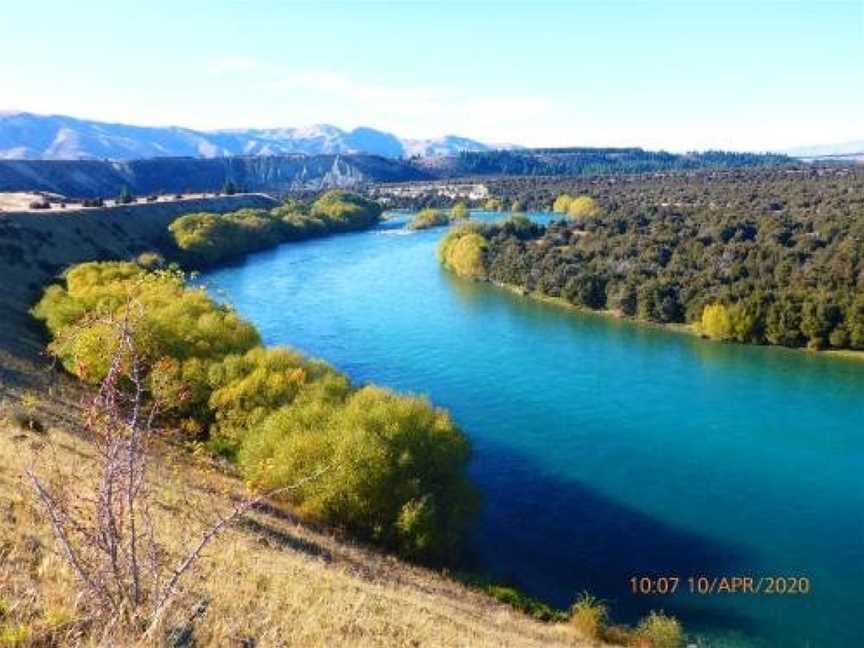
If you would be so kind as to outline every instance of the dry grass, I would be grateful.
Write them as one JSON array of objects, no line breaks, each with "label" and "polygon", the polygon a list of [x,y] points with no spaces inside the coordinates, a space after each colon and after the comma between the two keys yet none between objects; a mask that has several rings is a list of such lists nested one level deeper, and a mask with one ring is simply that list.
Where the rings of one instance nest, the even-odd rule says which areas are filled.
[{"label": "dry grass", "polygon": [[[568,624],[543,624],[434,572],[409,565],[302,525],[286,511],[269,507],[246,516],[241,526],[231,529],[209,548],[199,568],[191,577],[167,619],[164,632],[149,643],[165,645],[191,631],[198,646],[585,646],[598,644],[584,641]],[[0,423],[0,573],[0,645],[133,645],[133,639],[111,628],[105,634],[90,626],[78,603],[75,579],[59,554],[53,536],[21,473],[34,460],[42,474],[74,474],[79,481],[88,478],[92,447],[84,441],[52,427],[45,435],[34,435]],[[237,495],[240,484],[200,460],[172,451],[156,460],[160,526],[167,531],[166,544],[174,554],[211,521],[216,511],[229,509],[229,498]]]}]

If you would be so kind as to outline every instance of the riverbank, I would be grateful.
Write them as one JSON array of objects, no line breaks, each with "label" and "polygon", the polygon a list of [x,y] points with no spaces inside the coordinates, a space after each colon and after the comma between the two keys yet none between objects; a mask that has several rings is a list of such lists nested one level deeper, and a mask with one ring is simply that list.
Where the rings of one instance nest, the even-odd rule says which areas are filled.
[{"label": "riverbank", "polygon": [[[195,637],[205,644],[225,644],[240,630],[258,640],[291,641],[307,645],[403,645],[470,642],[474,645],[590,645],[567,623],[540,623],[509,605],[442,576],[354,544],[330,531],[315,531],[300,523],[288,509],[269,508],[241,525],[212,557],[179,609],[176,621],[182,623],[198,598],[208,598],[208,623],[195,627]],[[5,247],[0,262],[10,269],[16,285],[4,285],[3,304],[6,308],[0,340],[0,442],[5,456],[16,458],[0,468],[0,502],[8,499],[16,517],[13,536],[5,539],[12,548],[0,597],[15,609],[1,620],[2,631],[29,640],[78,636],[83,620],[75,603],[75,578],[52,550],[39,551],[37,558],[53,576],[45,579],[24,566],[33,556],[26,542],[53,548],[53,537],[33,502],[21,493],[20,474],[32,458],[27,450],[50,442],[56,459],[69,474],[78,474],[83,464],[94,460],[92,447],[78,436],[80,405],[86,389],[66,374],[55,370],[44,355],[44,332],[29,314],[30,294],[37,294],[68,265],[89,258],[128,258],[159,247],[157,237],[177,213],[147,210],[140,206],[133,214],[96,212],[93,220],[38,214],[3,219],[2,234],[19,245],[15,248]],[[175,483],[178,472],[163,476],[166,492],[225,482],[210,493],[210,504],[230,505],[230,492],[242,486],[212,465],[194,469],[195,456],[181,452],[168,463],[182,466],[183,483]],[[19,603],[18,592],[27,589],[40,599],[58,602],[50,611]],[[240,564],[249,566],[247,575],[229,594],[222,585]],[[33,430],[17,427],[14,420],[23,407],[38,424]],[[240,199],[223,206],[227,212],[244,206],[261,207],[260,201]],[[288,579],[271,579],[274,572],[290,572]],[[221,207],[211,203],[197,207],[210,211]]]},{"label": "riverbank", "polygon": [[701,334],[693,324],[673,323],[662,323],[643,320],[629,317],[619,311],[603,309],[599,310],[584,308],[571,303],[561,297],[554,297],[535,291],[530,291],[515,285],[488,280],[483,282],[518,296],[565,309],[580,314],[615,320],[636,326],[646,327],[699,338],[704,341],[719,344],[737,344],[743,346],[759,346],[769,348],[779,348],[798,352],[802,352],[815,357],[827,357],[858,362],[864,362],[864,351],[845,349],[833,349],[815,350],[802,347],[779,347],[775,345],[749,345],[741,343],[714,340]]}]

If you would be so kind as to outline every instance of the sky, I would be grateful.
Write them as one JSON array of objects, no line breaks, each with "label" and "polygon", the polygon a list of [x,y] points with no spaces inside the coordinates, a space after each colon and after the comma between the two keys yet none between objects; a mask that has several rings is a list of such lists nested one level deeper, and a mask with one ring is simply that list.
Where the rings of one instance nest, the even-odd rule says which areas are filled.
[{"label": "sky", "polygon": [[487,142],[542,146],[639,146],[672,150],[708,149],[770,150],[864,139],[864,1],[704,1],[504,2],[303,3],[252,1],[153,1],[7,2],[0,13],[0,108],[145,125],[178,125],[199,129],[302,126],[326,122],[347,129],[363,125],[418,139],[454,133]]}]

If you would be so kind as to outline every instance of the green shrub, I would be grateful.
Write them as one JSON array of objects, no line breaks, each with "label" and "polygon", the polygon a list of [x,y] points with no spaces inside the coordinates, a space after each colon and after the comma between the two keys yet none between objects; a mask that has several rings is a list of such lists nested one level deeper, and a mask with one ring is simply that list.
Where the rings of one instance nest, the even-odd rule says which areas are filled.
[{"label": "green shrub", "polygon": [[299,392],[313,382],[324,381],[328,389],[338,396],[346,396],[350,387],[347,379],[324,363],[307,361],[302,355],[290,349],[255,347],[243,355],[229,355],[209,369],[209,385],[213,390],[209,399],[209,404],[215,415],[215,421],[210,433],[238,441],[248,429],[260,423],[270,414],[293,401]]},{"label": "green shrub", "polygon": [[486,201],[484,205],[484,209],[488,211],[501,211],[503,207],[502,201],[499,198],[491,197]]},{"label": "green shrub", "polygon": [[414,230],[419,230],[448,225],[450,221],[449,216],[443,211],[435,209],[424,209],[419,212],[410,223],[408,227]]},{"label": "green shrub", "polygon": [[466,205],[462,202],[457,202],[451,210],[450,217],[451,222],[456,222],[466,220],[470,218],[471,216],[470,212]]},{"label": "green shrub", "polygon": [[561,622],[567,620],[567,612],[556,609],[541,601],[526,594],[516,587],[505,585],[479,577],[462,575],[459,579],[467,584],[480,590],[498,601],[523,612],[540,621],[549,622]]},{"label": "green shrub", "polygon": [[638,639],[649,642],[651,648],[679,648],[684,645],[684,636],[682,626],[678,620],[661,612],[651,611],[649,615],[640,621],[636,629],[635,634]]},{"label": "green shrub", "polygon": [[598,599],[585,592],[581,594],[570,610],[570,623],[584,638],[595,640],[603,638],[605,629],[608,622],[608,606]]},{"label": "green shrub", "polygon": [[166,272],[148,273],[135,264],[122,262],[92,262],[76,266],[66,273],[66,287],[50,286],[32,313],[44,322],[54,338],[49,348],[70,372],[89,383],[97,383],[104,377],[109,359],[116,349],[116,330],[111,326],[92,321],[94,317],[109,315],[124,317],[131,299],[135,305],[129,314],[136,319],[134,334],[138,353],[152,363],[162,362],[161,388],[168,389],[167,374],[172,373],[174,378],[198,376],[198,382],[207,379],[204,365],[232,353],[244,353],[261,342],[256,329],[228,307],[216,303],[201,289],[187,289],[182,275]]},{"label": "green shrub", "polygon": [[203,213],[186,214],[172,222],[169,229],[178,248],[185,256],[186,263],[207,266],[222,260],[260,250],[280,243],[334,232],[355,230],[372,226],[380,220],[381,206],[355,194],[342,191],[332,191],[325,194],[309,207],[294,200],[287,200],[280,206],[271,210],[245,209],[225,214]]},{"label": "green shrub", "polygon": [[239,453],[239,464],[248,481],[265,490],[291,485],[320,470],[325,472],[318,478],[289,493],[297,508],[307,516],[343,527],[364,538],[393,548],[406,557],[443,562],[453,558],[463,528],[476,505],[476,497],[464,474],[471,451],[466,439],[443,410],[433,408],[425,399],[401,396],[380,388],[366,387],[345,398],[330,392],[329,399],[303,392],[290,407],[284,407],[244,436]]}]

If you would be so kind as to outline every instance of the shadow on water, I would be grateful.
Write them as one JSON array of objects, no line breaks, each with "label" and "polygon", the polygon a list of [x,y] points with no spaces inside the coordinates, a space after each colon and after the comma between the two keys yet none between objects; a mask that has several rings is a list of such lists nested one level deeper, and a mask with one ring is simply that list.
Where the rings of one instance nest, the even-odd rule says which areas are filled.
[{"label": "shadow on water", "polygon": [[[685,608],[684,578],[691,574],[737,573],[749,558],[740,547],[726,545],[692,531],[675,527],[600,494],[586,485],[549,475],[517,453],[488,443],[476,450],[475,465],[483,465],[482,475],[475,468],[473,477],[483,492],[495,495],[486,499],[478,524],[471,534],[466,566],[503,582],[512,584],[534,596],[564,609],[584,590],[609,602],[616,620],[633,622],[652,609],[662,608],[706,629],[730,629],[747,632],[753,621],[731,611]],[[665,597],[636,595],[631,592],[631,577],[681,575],[680,595]]]}]

